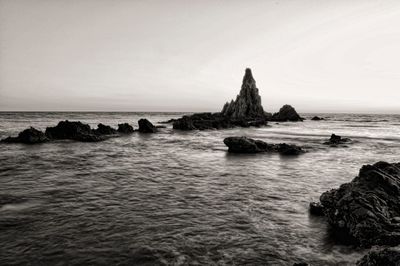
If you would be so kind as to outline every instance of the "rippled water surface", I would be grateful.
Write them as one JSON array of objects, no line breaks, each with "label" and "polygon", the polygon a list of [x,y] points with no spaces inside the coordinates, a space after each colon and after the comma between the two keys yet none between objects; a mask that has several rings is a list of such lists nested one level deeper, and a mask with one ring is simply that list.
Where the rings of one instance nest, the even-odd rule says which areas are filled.
[{"label": "rippled water surface", "polygon": [[[386,115],[361,115],[329,114],[326,121],[306,121],[302,123],[270,123],[268,127],[209,131],[178,132],[172,130],[170,125],[156,134],[145,135],[137,133],[96,143],[86,143],[59,141],[37,145],[0,144],[0,264],[63,265],[101,264],[194,265],[289,265],[297,261],[306,261],[314,265],[351,265],[366,252],[341,244],[333,239],[323,218],[308,216],[308,202],[318,199],[321,193],[351,180],[362,165],[382,160],[399,162],[400,140],[400,116]],[[61,120],[79,120],[94,126],[100,122],[116,127],[118,123],[127,122],[136,125],[139,118],[145,117],[155,123],[182,115],[157,113],[0,113],[0,138],[16,134],[30,125],[43,130]],[[241,135],[259,139],[272,143],[286,142],[305,146],[307,153],[296,157],[283,157],[276,154],[230,155],[222,142],[225,137]],[[356,142],[347,148],[330,148],[321,144],[332,133],[352,138]]]}]

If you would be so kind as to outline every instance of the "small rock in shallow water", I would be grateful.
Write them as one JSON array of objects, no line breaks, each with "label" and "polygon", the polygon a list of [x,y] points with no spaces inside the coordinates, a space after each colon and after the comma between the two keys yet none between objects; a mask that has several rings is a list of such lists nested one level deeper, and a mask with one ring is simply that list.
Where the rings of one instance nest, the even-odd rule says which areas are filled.
[{"label": "small rock in shallow water", "polygon": [[145,119],[140,119],[138,122],[139,127],[138,131],[142,133],[153,133],[157,132],[157,130],[156,128],[149,120]]},{"label": "small rock in shallow water", "polygon": [[277,152],[283,155],[297,155],[302,153],[305,151],[301,147],[291,144],[281,143],[283,144],[269,144],[263,141],[259,140],[255,140],[250,138],[244,137],[229,137],[224,139],[225,145],[229,147],[228,152],[235,153],[248,153],[271,152]]},{"label": "small rock in shallow water", "polygon": [[350,143],[348,142],[352,141],[348,138],[342,138],[342,137],[338,135],[332,134],[329,140],[323,143],[323,144],[327,145],[336,146],[340,144]]},{"label": "small rock in shallow water", "polygon": [[313,116],[315,117],[311,118],[312,121],[315,121],[324,120],[324,118],[321,118],[317,116]]}]

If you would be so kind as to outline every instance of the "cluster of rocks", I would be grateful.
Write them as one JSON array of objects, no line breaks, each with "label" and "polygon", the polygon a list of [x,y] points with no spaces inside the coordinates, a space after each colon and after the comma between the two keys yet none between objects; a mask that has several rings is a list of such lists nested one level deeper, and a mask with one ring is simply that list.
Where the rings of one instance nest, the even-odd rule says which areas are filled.
[{"label": "cluster of rocks", "polygon": [[351,139],[347,138],[344,138],[338,135],[332,134],[330,138],[330,139],[323,143],[325,145],[329,145],[333,147],[335,147],[343,144],[347,144],[351,142]]},{"label": "cluster of rocks", "polygon": [[[132,134],[135,130],[131,125],[127,123],[118,124],[118,130],[102,123],[98,124],[96,129],[92,129],[90,126],[79,121],[72,121],[64,120],[66,121],[61,121],[55,126],[46,128],[45,133],[32,127],[26,129],[19,133],[17,137],[8,137],[0,141],[2,142],[11,143],[21,143],[30,144],[41,143],[53,140],[71,140],[83,142],[96,142],[104,140],[108,138],[118,136],[121,134]],[[138,121],[139,127],[138,132],[145,133],[153,133],[157,132],[157,128],[152,123],[146,119],[141,119]]]},{"label": "cluster of rocks", "polygon": [[248,127],[253,126],[258,127],[267,125],[268,121],[303,121],[294,108],[289,105],[284,105],[279,112],[272,115],[265,112],[261,103],[261,98],[250,68],[246,68],[240,92],[236,99],[226,103],[225,104],[220,112],[216,113],[201,113],[184,116],[182,118],[170,120],[165,122],[173,122],[173,129],[184,130],[193,130],[220,129],[236,127]]},{"label": "cluster of rocks", "polygon": [[[310,212],[313,214],[324,215],[333,230],[334,234],[341,237],[345,242],[352,243],[364,247],[369,247],[377,245],[392,246],[400,245],[400,206],[399,202],[400,194],[400,163],[379,162],[372,165],[365,165],[359,170],[359,175],[350,182],[342,185],[338,189],[333,189],[324,193],[320,197],[320,203],[310,203]],[[400,257],[399,248],[394,249],[373,250],[360,260],[358,265],[400,265]]]},{"label": "cluster of rocks", "polygon": [[275,152],[279,153],[283,155],[297,155],[302,153],[305,151],[301,147],[291,144],[282,143],[280,144],[269,144],[263,141],[259,140],[255,140],[250,138],[244,137],[229,137],[224,139],[225,146],[228,146],[228,152],[233,153],[250,153],[271,152]]}]

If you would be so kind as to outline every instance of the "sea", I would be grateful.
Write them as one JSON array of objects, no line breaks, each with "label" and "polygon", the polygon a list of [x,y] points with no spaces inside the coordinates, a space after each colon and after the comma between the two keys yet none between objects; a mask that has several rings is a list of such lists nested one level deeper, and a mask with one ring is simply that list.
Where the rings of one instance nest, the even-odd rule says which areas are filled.
[{"label": "sea", "polygon": [[[362,166],[380,161],[400,162],[400,115],[342,114],[301,114],[308,119],[303,122],[270,123],[266,127],[182,132],[173,129],[171,124],[154,134],[136,133],[96,143],[86,143],[70,141],[57,141],[35,145],[13,144],[0,144],[0,265],[291,265],[296,262],[306,262],[312,265],[352,265],[368,251],[339,241],[332,233],[324,217],[310,216],[308,208],[309,202],[318,200],[322,193],[352,180]],[[120,123],[131,123],[136,129],[138,119],[145,118],[158,125],[161,121],[181,117],[183,113],[21,112],[1,112],[0,117],[0,138],[5,138],[31,126],[41,130],[57,124],[59,120],[81,121],[95,127],[99,122],[115,127]],[[245,136],[273,143],[290,143],[302,146],[308,152],[298,156],[284,156],[265,153],[241,155],[228,153],[222,139],[230,136]],[[346,147],[331,147],[323,144],[333,133],[350,138],[354,141]],[[314,115],[325,117],[324,121],[310,121]]]}]

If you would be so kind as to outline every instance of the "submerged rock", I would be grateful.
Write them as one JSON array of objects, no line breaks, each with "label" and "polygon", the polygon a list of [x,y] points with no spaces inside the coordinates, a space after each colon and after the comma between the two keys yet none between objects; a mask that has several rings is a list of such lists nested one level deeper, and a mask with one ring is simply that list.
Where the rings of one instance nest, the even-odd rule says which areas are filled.
[{"label": "submerged rock", "polygon": [[26,129],[19,133],[17,137],[9,137],[2,140],[1,139],[2,142],[13,143],[19,143],[32,144],[41,143],[49,141],[48,137],[41,131],[38,130],[32,127],[31,127],[27,129]]},{"label": "submerged rock", "polygon": [[264,117],[265,115],[261,102],[261,98],[250,68],[246,68],[240,92],[235,101],[227,102],[223,107],[221,114],[228,117],[235,119],[244,118],[249,118]]},{"label": "submerged rock", "polygon": [[297,155],[305,151],[300,147],[292,144],[281,143],[283,144],[269,144],[263,141],[259,140],[255,140],[250,138],[244,137],[229,137],[224,139],[224,144],[229,147],[228,152],[233,153],[248,153],[271,152],[277,152],[283,155]]},{"label": "submerged rock", "polygon": [[338,145],[347,143],[351,142],[351,139],[347,138],[342,138],[342,137],[338,135],[332,134],[329,140],[323,143],[325,145],[337,146]]},{"label": "submerged rock", "polygon": [[157,132],[157,129],[149,120],[145,119],[140,119],[138,122],[139,127],[138,131],[142,133],[153,133]]},{"label": "submerged rock", "polygon": [[119,132],[115,129],[107,125],[101,123],[97,126],[98,128],[94,130],[93,129],[93,133],[95,133],[97,135],[113,135],[118,133]]},{"label": "submerged rock", "polygon": [[372,165],[364,165],[360,170],[359,175],[350,182],[342,185],[337,189],[333,189],[322,194],[320,198],[321,203],[328,221],[337,235],[345,236],[347,242],[353,242],[362,246],[381,245],[390,245],[392,246],[400,244],[400,205],[399,201],[400,195],[400,163],[395,163],[379,162]]},{"label": "submerged rock", "polygon": [[395,247],[393,248],[375,249],[369,252],[357,262],[357,266],[399,266],[400,264],[400,247]]},{"label": "submerged rock", "polygon": [[290,121],[295,122],[299,121],[303,121],[304,119],[300,117],[300,116],[292,106],[288,105],[284,105],[279,111],[279,112],[273,114],[271,120],[273,121],[277,121],[281,122]]},{"label": "submerged rock", "polygon": [[134,129],[130,124],[126,123],[121,123],[123,124],[118,124],[118,129],[116,130],[120,133],[127,134],[133,133],[134,131]]}]

